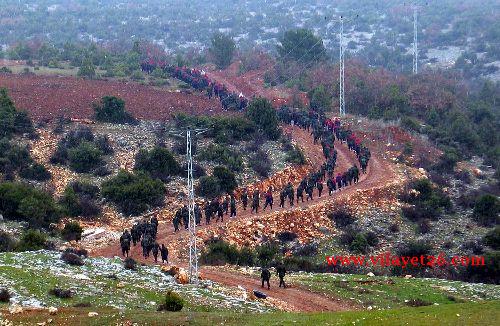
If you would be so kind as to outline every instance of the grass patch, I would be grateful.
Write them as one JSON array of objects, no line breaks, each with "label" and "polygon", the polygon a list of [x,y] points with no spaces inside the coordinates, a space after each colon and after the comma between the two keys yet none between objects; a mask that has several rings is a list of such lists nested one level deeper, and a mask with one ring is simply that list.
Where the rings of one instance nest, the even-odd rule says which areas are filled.
[{"label": "grass patch", "polygon": [[[354,325],[430,325],[493,325],[500,317],[500,301],[480,303],[450,304],[442,306],[432,306],[374,311],[331,312],[323,313],[280,313],[246,314],[223,312],[208,313],[200,312],[150,312],[141,310],[130,312],[123,312],[110,308],[97,309],[87,308],[63,308],[56,316],[49,316],[47,311],[38,312],[32,311],[17,315],[7,315],[8,319],[14,323],[35,324],[52,318],[54,324],[75,325],[81,325],[84,320],[86,325],[109,325],[126,322],[151,325],[239,325]],[[92,318],[88,317],[88,311],[97,311],[99,315]]]}]

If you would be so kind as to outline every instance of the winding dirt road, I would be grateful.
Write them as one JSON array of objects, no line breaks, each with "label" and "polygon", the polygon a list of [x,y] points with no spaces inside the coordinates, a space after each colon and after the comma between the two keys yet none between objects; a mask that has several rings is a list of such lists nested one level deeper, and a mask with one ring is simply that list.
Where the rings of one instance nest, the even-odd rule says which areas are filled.
[{"label": "winding dirt road", "polygon": [[[350,304],[339,301],[335,298],[330,298],[303,288],[295,287],[280,289],[276,283],[272,282],[271,290],[264,290],[270,297],[282,301],[293,311],[329,311],[350,310],[358,308]],[[383,180],[387,180],[387,175],[391,170],[389,165],[380,161],[372,155],[366,174],[362,174],[359,183],[332,194],[337,198],[345,197],[359,190],[383,186]],[[187,263],[185,257],[173,248],[181,248],[185,251],[188,244],[188,234],[185,230],[175,233],[170,223],[160,223],[158,242],[168,244],[170,251],[171,263],[186,267]],[[239,273],[219,270],[215,267],[201,267],[201,273],[203,277],[229,286],[241,286],[248,290],[260,288],[259,280],[253,277]],[[293,140],[302,147],[312,169],[316,169],[324,162],[321,146],[313,143],[312,138],[308,132],[297,127],[286,126],[284,131],[293,135]],[[209,225],[202,225],[198,229],[209,229],[226,228],[228,223],[242,223],[257,216],[265,216],[271,212],[261,212],[257,214],[251,214],[249,210],[245,211],[239,208],[237,217],[228,221],[216,223],[214,222]],[[340,145],[337,141],[336,146],[338,154],[336,171],[344,171],[356,163],[356,157],[354,153],[348,150],[345,144]],[[286,206],[282,209],[277,210],[294,210],[311,207],[332,199],[325,190],[326,195],[308,202],[300,203],[292,208]],[[115,243],[93,254],[109,257],[120,256],[119,243]],[[140,245],[131,249],[131,256],[145,263],[151,263],[151,258],[148,262],[141,256]]]}]

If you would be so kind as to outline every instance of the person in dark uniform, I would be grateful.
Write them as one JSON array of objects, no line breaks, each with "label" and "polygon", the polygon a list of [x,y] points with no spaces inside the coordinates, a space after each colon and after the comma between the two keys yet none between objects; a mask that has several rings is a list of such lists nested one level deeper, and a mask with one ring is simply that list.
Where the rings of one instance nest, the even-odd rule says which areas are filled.
[{"label": "person in dark uniform", "polygon": [[276,274],[277,274],[280,280],[279,285],[280,288],[283,284],[283,288],[287,288],[286,287],[284,280],[284,279],[286,272],[285,266],[284,266],[282,262],[277,268],[276,270]]},{"label": "person in dark uniform", "polygon": [[235,195],[231,195],[230,200],[230,217],[236,217],[236,200],[234,196]]},{"label": "person in dark uniform", "polygon": [[152,249],[152,253],[155,261],[156,264],[158,260],[159,250],[160,252],[160,247],[158,243],[156,241],[153,245]]},{"label": "person in dark uniform", "polygon": [[258,209],[260,205],[260,194],[258,189],[255,189],[252,196],[252,214],[255,210],[255,213],[258,213]]},{"label": "person in dark uniform", "polygon": [[166,261],[168,265],[168,253],[169,255],[168,249],[163,243],[160,249],[161,256],[162,260],[162,264],[163,263]]},{"label": "person in dark uniform", "polygon": [[241,200],[243,205],[243,209],[246,210],[248,202],[248,192],[246,188],[243,191],[242,195],[241,196]]},{"label": "person in dark uniform", "polygon": [[286,195],[286,191],[284,188],[280,193],[280,202],[279,206],[282,208],[284,208],[285,201]]},{"label": "person in dark uniform", "polygon": [[321,196],[323,189],[323,184],[321,180],[317,180],[319,181],[317,182],[316,186],[318,190],[318,197],[322,197]]},{"label": "person in dark uniform", "polygon": [[271,275],[270,271],[266,268],[262,268],[261,277],[262,283],[261,287],[264,287],[264,283],[267,282],[267,286],[269,290],[270,288],[270,279]]},{"label": "person in dark uniform", "polygon": [[304,187],[303,189],[302,182],[297,188],[297,205],[299,202],[299,197],[301,200],[301,202],[304,202],[303,197]]}]

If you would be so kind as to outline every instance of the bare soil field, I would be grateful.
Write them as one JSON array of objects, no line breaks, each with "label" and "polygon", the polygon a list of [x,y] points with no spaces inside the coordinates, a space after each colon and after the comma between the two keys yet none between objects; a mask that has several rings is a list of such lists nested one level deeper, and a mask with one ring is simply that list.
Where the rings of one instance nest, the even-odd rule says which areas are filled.
[{"label": "bare soil field", "polygon": [[0,74],[0,88],[4,87],[8,89],[9,93],[17,108],[27,110],[35,120],[51,120],[63,115],[70,118],[89,119],[93,114],[92,103],[97,102],[104,96],[118,96],[126,101],[126,109],[139,119],[167,121],[173,113],[183,112],[191,114],[219,114],[223,112],[219,101],[214,99],[210,100],[202,93],[173,92],[132,82],[123,82],[96,80],[89,80],[67,77]]}]

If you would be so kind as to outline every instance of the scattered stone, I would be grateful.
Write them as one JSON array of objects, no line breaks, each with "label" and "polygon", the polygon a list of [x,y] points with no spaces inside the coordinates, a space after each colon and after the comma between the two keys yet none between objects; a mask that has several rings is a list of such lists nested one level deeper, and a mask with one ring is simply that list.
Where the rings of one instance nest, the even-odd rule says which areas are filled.
[{"label": "scattered stone", "polygon": [[375,275],[373,272],[369,272],[368,274],[367,272],[367,276],[372,277],[376,276]]},{"label": "scattered stone", "polygon": [[18,314],[23,312],[23,308],[22,307],[17,305],[12,305],[14,306],[9,307],[9,313],[12,314]]},{"label": "scattered stone", "polygon": [[88,315],[88,317],[95,317],[99,315],[97,312],[89,312]]},{"label": "scattered stone", "polygon": [[56,315],[58,313],[58,309],[55,307],[49,307],[48,310],[49,314],[52,315]]}]

